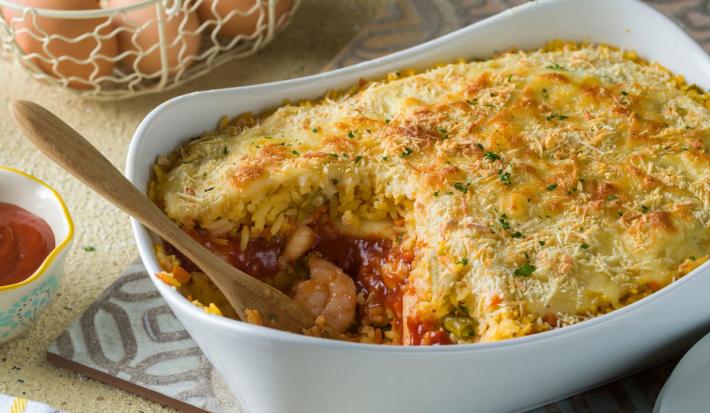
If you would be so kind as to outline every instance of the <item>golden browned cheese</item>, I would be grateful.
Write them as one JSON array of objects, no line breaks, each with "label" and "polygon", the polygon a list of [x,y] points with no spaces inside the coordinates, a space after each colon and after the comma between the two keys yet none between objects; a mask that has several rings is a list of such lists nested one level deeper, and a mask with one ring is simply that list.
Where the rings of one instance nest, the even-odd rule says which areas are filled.
[{"label": "golden browned cheese", "polygon": [[[153,197],[169,216],[186,228],[199,226],[217,237],[254,237],[281,233],[310,220],[313,211],[324,205],[345,231],[391,236],[416,253],[405,303],[405,316],[425,314],[441,320],[454,316],[475,319],[475,335],[453,335],[458,342],[499,340],[569,325],[622,306],[672,282],[701,263],[710,250],[710,115],[707,97],[683,85],[666,70],[609,47],[568,45],[550,50],[508,53],[487,61],[445,65],[419,74],[366,84],[360,92],[307,105],[287,105],[246,127],[224,124],[157,162]],[[390,222],[403,217],[405,232],[398,237]]]}]

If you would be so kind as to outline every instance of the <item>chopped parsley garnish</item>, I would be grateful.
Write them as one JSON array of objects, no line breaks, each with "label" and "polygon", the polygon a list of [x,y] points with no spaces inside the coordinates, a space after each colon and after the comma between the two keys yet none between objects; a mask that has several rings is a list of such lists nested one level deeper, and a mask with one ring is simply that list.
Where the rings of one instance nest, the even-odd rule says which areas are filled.
[{"label": "chopped parsley garnish", "polygon": [[514,270],[513,274],[516,276],[531,276],[532,274],[536,269],[536,267],[527,263]]},{"label": "chopped parsley garnish", "polygon": [[359,155],[357,155],[354,160],[354,161],[356,164],[360,162],[361,161],[363,157]]},{"label": "chopped parsley garnish", "polygon": [[413,154],[413,150],[411,148],[407,147],[405,147],[405,148],[400,155],[401,158],[405,158]]},{"label": "chopped parsley garnish", "polygon": [[484,146],[480,143],[476,143],[476,146],[481,150],[485,149],[484,148]]},{"label": "chopped parsley garnish", "polygon": [[523,236],[523,234],[519,231],[517,231],[512,234],[511,235],[512,238],[522,238]]},{"label": "chopped parsley garnish", "polygon": [[507,215],[503,214],[499,219],[500,225],[501,223],[502,228],[506,230],[510,228],[510,225],[508,221],[507,220]]},{"label": "chopped parsley garnish", "polygon": [[268,317],[268,318],[271,322],[275,322],[277,320],[277,316],[275,314],[269,313],[267,317]]},{"label": "chopped parsley garnish", "polygon": [[459,303],[457,307],[458,311],[462,313],[467,315],[469,312],[469,311],[466,305],[462,303]]},{"label": "chopped parsley garnish", "polygon": [[449,136],[447,130],[444,128],[440,127],[437,129],[442,138],[440,139],[445,140],[449,138]]},{"label": "chopped parsley garnish", "polygon": [[628,93],[627,92],[622,90],[621,93],[623,96],[628,96]]},{"label": "chopped parsley garnish", "polygon": [[226,155],[230,152],[229,151],[227,147],[224,147],[223,150],[223,154]]},{"label": "chopped parsley garnish", "polygon": [[475,99],[467,100],[466,101],[469,105],[474,106],[478,103],[478,99],[477,98],[473,98]]},{"label": "chopped parsley garnish", "polygon": [[355,135],[353,131],[349,131],[348,133],[348,137],[350,138],[354,138],[355,136]]},{"label": "chopped parsley garnish", "polygon": [[540,246],[544,246],[545,245],[545,241],[543,240],[539,241],[538,242],[538,243]]},{"label": "chopped parsley garnish", "polygon": [[504,185],[509,186],[511,185],[511,175],[509,172],[505,172],[501,170],[500,172],[499,170],[499,177],[501,181]]},{"label": "chopped parsley garnish", "polygon": [[86,245],[88,246],[84,246],[83,249],[86,252],[92,252],[96,251],[96,248],[90,245]]},{"label": "chopped parsley garnish", "polygon": [[433,194],[434,197],[438,197],[440,193],[439,191],[435,191]]},{"label": "chopped parsley garnish", "polygon": [[264,139],[272,139],[272,137],[270,136],[265,136]]},{"label": "chopped parsley garnish", "polygon": [[610,195],[606,197],[608,201],[613,201],[617,199],[618,197],[615,195]]},{"label": "chopped parsley garnish", "polygon": [[384,156],[383,155],[382,160],[386,161],[390,158],[388,156]]},{"label": "chopped parsley garnish", "polygon": [[547,69],[563,71],[566,71],[566,68],[556,63],[546,66]]},{"label": "chopped parsley garnish", "polygon": [[469,262],[467,258],[461,258],[460,260],[455,263],[464,266],[468,265]]},{"label": "chopped parsley garnish", "polygon": [[294,151],[293,149],[292,154],[298,156],[299,154],[299,152],[295,150]]},{"label": "chopped parsley garnish", "polygon": [[455,189],[456,189],[465,194],[466,194],[470,185],[470,183],[466,183],[466,184],[459,182],[455,182],[454,185]]},{"label": "chopped parsley garnish", "polygon": [[386,119],[385,122],[387,124],[388,124],[392,121],[390,119]]},{"label": "chopped parsley garnish", "polygon": [[552,191],[556,189],[558,185],[556,184],[551,184],[547,186],[546,190],[548,191]]},{"label": "chopped parsley garnish", "polygon": [[329,153],[329,156],[336,159],[338,158],[338,154],[336,153]]},{"label": "chopped parsley garnish", "polygon": [[208,192],[216,188],[214,187],[210,187],[206,189],[205,188],[204,192]]},{"label": "chopped parsley garnish", "polygon": [[493,161],[501,159],[499,155],[493,152],[487,151],[484,155],[485,158],[491,161]]},{"label": "chopped parsley garnish", "polygon": [[312,132],[314,133],[318,133],[319,129],[317,127],[313,127],[315,128],[312,128]]},{"label": "chopped parsley garnish", "polygon": [[562,120],[564,120],[568,118],[568,116],[562,115],[554,112],[549,115],[546,118],[547,121],[551,121],[555,119]]},{"label": "chopped parsley garnish", "polygon": [[588,249],[589,247],[590,246],[586,243],[583,243],[579,246],[583,249]]},{"label": "chopped parsley garnish", "polygon": [[543,97],[547,99],[548,98],[549,98],[548,92],[546,88],[544,88],[542,89]]},{"label": "chopped parsley garnish", "polygon": [[650,211],[649,207],[645,206],[646,205],[641,205],[641,209],[643,213],[648,213]]}]

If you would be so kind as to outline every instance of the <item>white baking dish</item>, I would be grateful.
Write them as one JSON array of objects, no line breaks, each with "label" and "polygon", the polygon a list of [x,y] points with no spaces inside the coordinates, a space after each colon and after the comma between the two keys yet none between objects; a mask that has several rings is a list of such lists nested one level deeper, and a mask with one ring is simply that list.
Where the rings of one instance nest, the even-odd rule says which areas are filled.
[{"label": "white baking dish", "polygon": [[[345,343],[290,334],[205,314],[169,287],[153,278],[156,287],[246,408],[252,413],[377,412],[486,412],[523,410],[564,397],[657,361],[685,348],[710,328],[710,309],[707,298],[710,287],[710,264],[706,264],[673,285],[623,309],[571,327],[498,343],[437,347],[391,347]],[[152,164],[158,154],[166,154],[187,139],[215,127],[220,116],[259,111],[278,105],[285,99],[296,100],[321,96],[327,90],[351,85],[361,78],[376,78],[399,68],[422,67],[460,57],[485,57],[498,50],[516,47],[525,49],[536,48],[553,39],[582,40],[612,44],[637,51],[643,57],[656,61],[703,87],[710,88],[710,58],[696,43],[664,16],[637,0],[541,0],[521,6],[443,37],[386,57],[327,73],[282,82],[189,94],[166,102],[150,113],[141,123],[130,146],[126,171],[130,180],[142,190],[146,190]],[[151,274],[160,270],[152,248],[155,241],[146,229],[133,220],[133,228],[143,262]]]}]

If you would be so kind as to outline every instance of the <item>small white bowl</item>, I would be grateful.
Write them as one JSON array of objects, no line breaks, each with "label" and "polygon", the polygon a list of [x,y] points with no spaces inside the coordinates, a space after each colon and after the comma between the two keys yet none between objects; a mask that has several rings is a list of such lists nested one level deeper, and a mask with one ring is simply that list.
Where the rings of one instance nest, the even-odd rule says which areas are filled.
[{"label": "small white bowl", "polygon": [[0,343],[10,340],[23,332],[49,303],[58,289],[63,272],[64,264],[74,233],[73,221],[65,204],[57,192],[45,183],[30,175],[11,168],[0,166],[0,202],[15,204],[42,218],[48,223],[54,234],[56,246],[45,259],[38,269],[28,278],[20,282],[0,287]]}]

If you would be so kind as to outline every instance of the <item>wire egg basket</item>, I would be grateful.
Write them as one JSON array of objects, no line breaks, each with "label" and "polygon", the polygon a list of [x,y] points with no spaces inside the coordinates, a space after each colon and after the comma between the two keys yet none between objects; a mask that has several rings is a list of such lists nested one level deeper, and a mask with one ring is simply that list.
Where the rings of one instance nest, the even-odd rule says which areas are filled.
[{"label": "wire egg basket", "polygon": [[0,56],[11,59],[30,72],[34,78],[69,90],[84,97],[99,100],[108,100],[125,98],[168,90],[209,72],[214,68],[230,60],[250,55],[265,47],[288,23],[302,0],[100,0],[94,9],[72,10],[56,10],[29,6],[46,3],[40,0],[0,0]]}]

